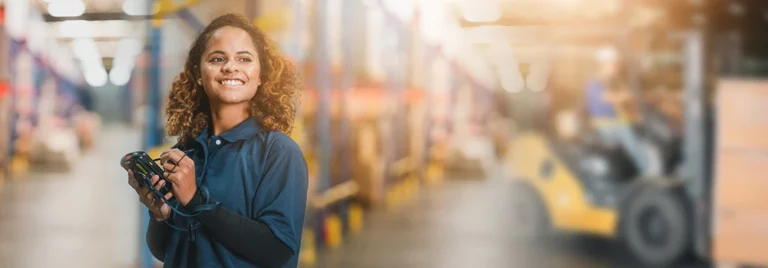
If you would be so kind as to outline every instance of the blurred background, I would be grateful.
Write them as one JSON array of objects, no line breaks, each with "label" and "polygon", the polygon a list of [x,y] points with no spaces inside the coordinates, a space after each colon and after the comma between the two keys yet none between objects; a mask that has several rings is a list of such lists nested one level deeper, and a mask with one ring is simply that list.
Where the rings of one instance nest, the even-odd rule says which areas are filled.
[{"label": "blurred background", "polygon": [[305,84],[293,138],[301,145],[310,166],[310,191],[301,255],[301,267],[690,267],[768,265],[762,246],[768,244],[768,199],[760,196],[768,190],[768,119],[768,0],[112,0],[0,0],[0,216],[0,267],[160,267],[145,247],[146,210],[141,207],[118,160],[123,154],[141,149],[155,154],[170,147],[176,139],[165,136],[163,111],[172,80],[180,72],[193,39],[215,16],[230,12],[242,13],[272,36],[284,52],[302,71]]}]

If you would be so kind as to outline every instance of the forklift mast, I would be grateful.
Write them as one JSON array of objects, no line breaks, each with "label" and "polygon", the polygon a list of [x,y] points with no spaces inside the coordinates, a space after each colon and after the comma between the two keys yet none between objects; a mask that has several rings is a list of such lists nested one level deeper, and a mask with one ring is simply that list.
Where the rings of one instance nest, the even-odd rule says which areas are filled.
[{"label": "forklift mast", "polygon": [[689,195],[691,202],[692,215],[694,219],[693,234],[694,249],[697,255],[705,257],[710,255],[710,225],[711,219],[710,215],[712,184],[711,186],[713,135],[712,125],[713,119],[713,108],[710,102],[706,83],[708,62],[706,48],[705,35],[703,31],[694,30],[683,33],[684,47],[683,45],[684,83],[683,103],[684,109],[683,149],[683,163],[680,172],[681,177],[684,181],[685,192]]}]

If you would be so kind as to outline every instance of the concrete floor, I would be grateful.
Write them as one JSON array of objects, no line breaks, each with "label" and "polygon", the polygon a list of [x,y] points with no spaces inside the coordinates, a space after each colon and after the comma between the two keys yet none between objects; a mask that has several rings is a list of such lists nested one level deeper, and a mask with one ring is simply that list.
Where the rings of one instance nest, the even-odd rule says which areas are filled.
[{"label": "concrete floor", "polygon": [[[531,267],[607,268],[620,267],[640,267],[617,243],[599,238],[563,234],[541,241],[525,242],[511,234],[512,221],[505,207],[509,200],[509,183],[498,180],[452,180],[439,187],[422,191],[419,198],[397,212],[370,212],[366,218],[366,228],[362,233],[345,241],[345,246],[335,250],[321,250],[316,267],[359,267],[374,268],[383,267],[420,268],[439,267],[443,268],[478,267],[488,268]],[[700,263],[684,263],[679,268],[709,267]]]},{"label": "concrete floor", "polygon": [[[457,268],[462,267],[585,267],[593,268],[634,266],[615,244],[600,239],[566,236],[562,236],[550,241],[522,243],[508,232],[512,227],[510,216],[505,210],[509,201],[509,184],[499,180],[450,180],[438,188],[424,188],[417,199],[393,212],[367,212],[365,232],[347,240],[339,250],[320,250],[316,267],[330,268],[425,267]],[[103,130],[95,150],[83,159],[72,173],[32,172],[25,178],[9,182],[0,190],[0,267],[135,267],[140,246],[139,225],[139,206],[135,193],[127,184],[124,171],[118,166],[118,160],[124,153],[140,148],[138,131],[123,127],[108,127]],[[702,267],[700,264],[684,267]]]},{"label": "concrete floor", "polygon": [[0,191],[0,267],[130,267],[135,266],[139,239],[139,204],[135,192],[128,186],[125,172],[119,165],[119,158],[126,152],[139,149],[140,135],[136,130],[118,126],[104,128],[93,152],[84,156],[73,171],[68,173],[37,171],[33,170],[26,176],[7,182]]}]

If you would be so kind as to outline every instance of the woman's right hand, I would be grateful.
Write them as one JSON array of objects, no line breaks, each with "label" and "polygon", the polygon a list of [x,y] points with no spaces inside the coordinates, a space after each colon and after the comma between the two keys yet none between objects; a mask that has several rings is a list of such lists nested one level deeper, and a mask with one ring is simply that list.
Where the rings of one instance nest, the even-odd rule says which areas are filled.
[{"label": "woman's right hand", "polygon": [[[128,183],[136,191],[140,198],[140,202],[149,208],[151,214],[156,221],[165,221],[170,217],[171,209],[168,204],[159,199],[155,198],[155,194],[146,187],[141,186],[134,177],[132,171],[128,169]],[[166,181],[165,180],[159,181],[159,176],[156,175],[151,178],[151,182],[157,190],[161,189],[165,185]],[[170,200],[172,196],[172,192],[168,192],[165,196],[165,200]]]}]

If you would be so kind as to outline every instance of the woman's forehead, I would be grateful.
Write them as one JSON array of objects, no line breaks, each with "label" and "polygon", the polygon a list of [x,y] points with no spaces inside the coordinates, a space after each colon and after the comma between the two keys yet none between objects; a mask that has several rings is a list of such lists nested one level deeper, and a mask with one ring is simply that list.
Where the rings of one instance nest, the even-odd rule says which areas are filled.
[{"label": "woman's forehead", "polygon": [[236,27],[227,26],[216,30],[211,36],[206,47],[206,51],[211,52],[211,51],[220,50],[224,52],[233,52],[246,51],[255,52],[254,42],[248,33],[244,30]]}]

